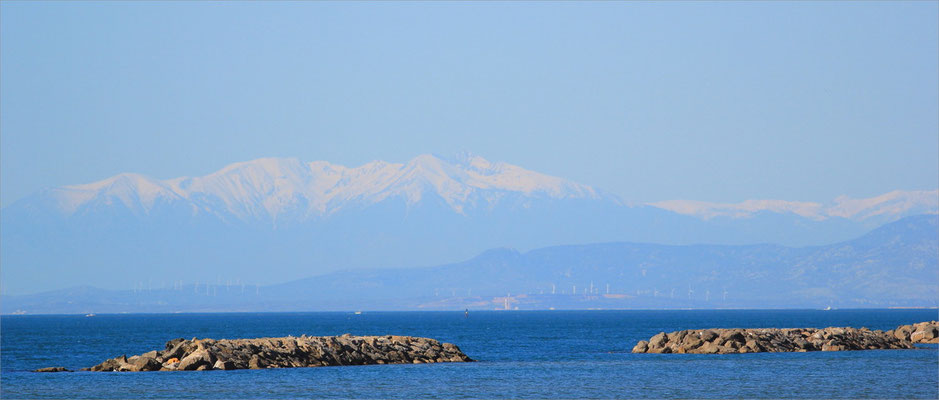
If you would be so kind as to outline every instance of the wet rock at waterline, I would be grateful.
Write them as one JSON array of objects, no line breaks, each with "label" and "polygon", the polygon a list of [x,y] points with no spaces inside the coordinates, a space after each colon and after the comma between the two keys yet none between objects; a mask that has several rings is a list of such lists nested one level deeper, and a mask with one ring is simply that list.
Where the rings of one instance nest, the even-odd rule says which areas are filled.
[{"label": "wet rock at waterline", "polygon": [[32,371],[35,372],[41,372],[45,373],[52,372],[72,372],[67,369],[63,367],[45,367],[47,368],[42,368]]}]

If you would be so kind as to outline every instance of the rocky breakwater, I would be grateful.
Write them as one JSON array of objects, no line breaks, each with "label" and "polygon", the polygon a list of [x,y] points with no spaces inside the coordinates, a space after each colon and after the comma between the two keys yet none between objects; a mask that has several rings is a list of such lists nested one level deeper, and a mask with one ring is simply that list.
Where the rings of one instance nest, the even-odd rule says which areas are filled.
[{"label": "rocky breakwater", "polygon": [[456,346],[449,343],[441,343],[434,339],[403,336],[353,336],[348,335],[321,337],[292,337],[248,339],[175,339],[166,343],[165,349],[130,357],[122,356],[110,359],[85,370],[96,371],[156,371],[256,369],[383,364],[406,364],[473,361]]},{"label": "rocky breakwater", "polygon": [[901,326],[896,329],[887,332],[888,335],[892,335],[899,339],[909,341],[913,343],[939,343],[939,321],[929,321],[914,324]]},{"label": "rocky breakwater", "polygon": [[674,353],[719,354],[767,352],[796,352],[886,349],[910,349],[914,347],[910,341],[899,338],[890,331],[886,332],[875,330],[833,327],[823,329],[807,328],[779,329],[774,328],[756,329],[720,329],[686,330],[668,333],[662,332],[655,335],[648,341],[642,340],[632,349],[632,353]]}]

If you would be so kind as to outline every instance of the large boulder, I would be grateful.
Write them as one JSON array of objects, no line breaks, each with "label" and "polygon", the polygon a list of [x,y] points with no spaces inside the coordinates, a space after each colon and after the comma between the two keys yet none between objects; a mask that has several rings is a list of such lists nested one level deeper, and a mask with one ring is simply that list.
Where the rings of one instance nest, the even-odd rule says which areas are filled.
[{"label": "large boulder", "polygon": [[909,325],[904,325],[897,328],[893,331],[893,335],[899,339],[903,340],[907,340],[913,343],[939,343],[939,321],[927,321]]},{"label": "large boulder", "polygon": [[225,361],[217,360],[213,366],[213,369],[222,370],[229,370],[236,369],[234,364],[230,361]]},{"label": "large boulder", "polygon": [[649,343],[649,347],[654,348],[659,348],[663,347],[668,340],[667,334],[665,332],[661,332],[651,337]]},{"label": "large boulder", "polygon": [[162,364],[157,359],[145,356],[141,356],[128,363],[132,366],[129,370],[134,372],[145,371],[158,371],[162,368]]},{"label": "large boulder", "polygon": [[185,371],[192,370],[196,370],[202,367],[207,367],[211,368],[217,360],[214,354],[205,349],[200,349],[191,353],[180,360],[177,369]]},{"label": "large boulder", "polygon": [[720,336],[713,330],[707,329],[709,330],[704,330],[699,333],[698,335],[701,340],[705,342],[710,342]]},{"label": "large boulder", "polygon": [[127,361],[126,354],[121,356],[106,360],[98,365],[93,366],[88,370],[97,372],[100,371],[118,371],[129,370],[130,368]]}]

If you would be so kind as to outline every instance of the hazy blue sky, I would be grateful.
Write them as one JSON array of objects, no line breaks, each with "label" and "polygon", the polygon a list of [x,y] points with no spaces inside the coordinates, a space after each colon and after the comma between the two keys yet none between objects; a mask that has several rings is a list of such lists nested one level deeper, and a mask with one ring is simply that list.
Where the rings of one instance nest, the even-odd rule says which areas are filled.
[{"label": "hazy blue sky", "polygon": [[838,195],[869,196],[896,189],[933,189],[939,186],[939,39],[937,2],[888,3],[740,2],[704,3],[479,3],[167,2],[33,3],[4,1],[0,7],[0,201],[5,205],[42,187],[94,181],[122,172],[138,172],[158,178],[206,174],[232,162],[274,155],[355,165],[376,159],[402,162],[422,153],[452,154],[463,150],[607,189],[633,201],[650,201],[680,198],[721,201],[767,198],[825,201]]}]

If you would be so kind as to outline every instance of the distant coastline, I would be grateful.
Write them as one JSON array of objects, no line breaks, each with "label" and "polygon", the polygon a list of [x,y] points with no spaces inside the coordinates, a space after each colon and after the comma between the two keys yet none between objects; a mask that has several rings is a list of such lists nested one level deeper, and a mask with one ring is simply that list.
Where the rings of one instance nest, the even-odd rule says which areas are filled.
[{"label": "distant coastline", "polygon": [[[463,314],[463,310],[455,309],[400,309],[396,310],[384,309],[369,310],[350,309],[346,310],[303,310],[281,311],[186,311],[164,312],[137,312],[95,313],[95,317],[124,316],[172,315],[223,315],[227,314],[236,315],[263,314],[338,314],[359,315],[377,313],[418,313],[441,314]],[[480,309],[469,309],[470,313],[541,312],[547,313],[554,312],[610,312],[631,311],[640,312],[659,311],[664,312],[689,311],[826,311],[818,308],[657,308],[588,308],[580,309],[573,308],[569,309],[526,309],[522,310]],[[851,311],[855,312],[864,311],[893,310],[939,310],[938,306],[930,306],[926,307],[907,307],[839,308],[838,311]],[[64,316],[82,316],[89,317],[84,313],[40,313],[35,314],[23,313],[0,314],[4,317]]]}]

